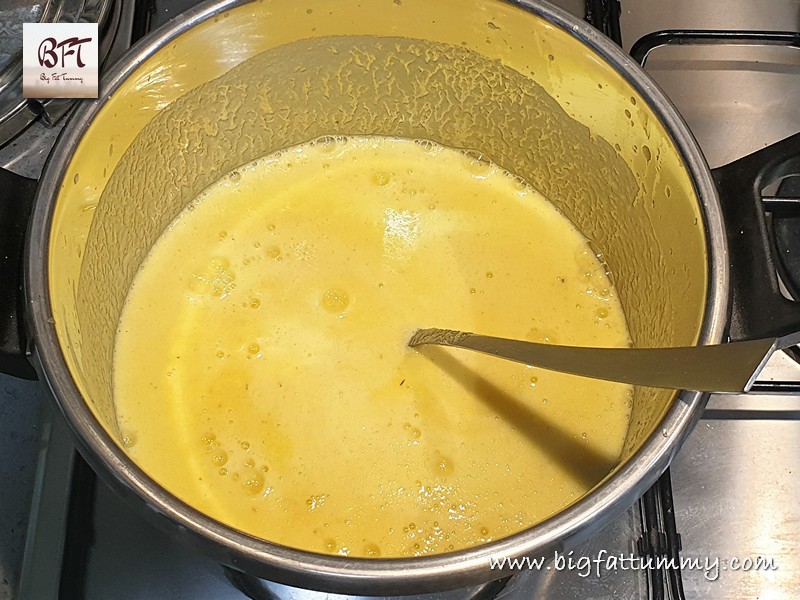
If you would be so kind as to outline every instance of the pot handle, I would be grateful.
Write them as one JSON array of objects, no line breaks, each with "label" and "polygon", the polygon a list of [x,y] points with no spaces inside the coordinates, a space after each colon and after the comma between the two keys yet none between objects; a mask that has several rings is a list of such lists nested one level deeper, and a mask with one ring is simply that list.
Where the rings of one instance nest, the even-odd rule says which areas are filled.
[{"label": "pot handle", "polygon": [[20,176],[4,169],[0,169],[0,244],[0,371],[19,378],[33,380],[38,378],[36,372],[28,359],[28,344],[25,321],[25,302],[23,284],[23,262],[25,239],[38,181]]},{"label": "pot handle", "polygon": [[730,340],[740,340],[770,337],[782,337],[800,332],[800,303],[787,299],[780,292],[776,267],[767,226],[761,191],[764,185],[786,176],[800,173],[800,132],[785,139],[721,167],[711,170],[719,193],[723,219],[728,239],[728,259],[731,276],[732,310],[729,328]]}]

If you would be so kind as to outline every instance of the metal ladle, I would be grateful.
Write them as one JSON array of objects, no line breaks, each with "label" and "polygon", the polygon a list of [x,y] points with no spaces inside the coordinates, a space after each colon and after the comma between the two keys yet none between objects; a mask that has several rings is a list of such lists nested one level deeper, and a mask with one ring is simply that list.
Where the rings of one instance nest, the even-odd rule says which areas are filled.
[{"label": "metal ladle", "polygon": [[796,345],[800,340],[800,332],[782,337],[734,342],[717,345],[686,347],[648,348],[605,348],[552,345],[501,338],[451,330],[430,328],[417,330],[407,345],[414,347],[430,344],[463,348],[542,368],[599,379],[653,387],[721,393],[740,393],[749,391],[760,372],[774,351]]}]

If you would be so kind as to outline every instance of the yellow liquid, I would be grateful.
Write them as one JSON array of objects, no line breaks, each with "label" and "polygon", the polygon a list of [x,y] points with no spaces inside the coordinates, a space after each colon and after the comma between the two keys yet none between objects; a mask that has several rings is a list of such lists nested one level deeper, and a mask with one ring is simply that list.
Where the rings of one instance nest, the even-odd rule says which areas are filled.
[{"label": "yellow liquid", "polygon": [[472,155],[426,142],[369,137],[320,140],[261,159],[229,175],[204,192],[163,235],[144,263],[124,308],[115,351],[115,392],[119,422],[130,455],[162,485],[206,514],[252,535],[305,550],[356,556],[414,556],[464,548],[510,535],[547,518],[584,494],[616,465],[630,416],[630,387],[541,370],[469,352],[431,347],[413,351],[405,345],[417,327],[438,326],[526,340],[579,345],[624,346],[629,342],[623,314],[604,270],[574,227],[542,196],[495,165]]}]

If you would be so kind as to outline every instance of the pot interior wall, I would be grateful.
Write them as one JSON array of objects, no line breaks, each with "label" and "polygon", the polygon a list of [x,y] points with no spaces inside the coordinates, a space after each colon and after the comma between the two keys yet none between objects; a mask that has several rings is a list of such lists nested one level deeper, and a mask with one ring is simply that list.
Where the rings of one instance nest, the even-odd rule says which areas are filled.
[{"label": "pot interior wall", "polygon": [[[159,235],[199,192],[229,171],[273,151],[328,134],[374,134],[430,139],[451,146],[476,150],[530,182],[575,223],[606,262],[623,304],[636,346],[684,345],[696,343],[705,306],[707,273],[703,220],[692,184],[669,136],[637,91],[587,47],[558,28],[516,6],[502,2],[405,0],[398,2],[315,1],[313,8],[287,1],[246,4],[191,29],[141,64],[94,118],[67,169],[55,211],[49,260],[53,313],[68,365],[87,401],[105,428],[117,436],[111,389],[113,343],[122,305],[139,265]],[[635,392],[633,414],[623,460],[650,434],[676,394],[639,387]]]}]

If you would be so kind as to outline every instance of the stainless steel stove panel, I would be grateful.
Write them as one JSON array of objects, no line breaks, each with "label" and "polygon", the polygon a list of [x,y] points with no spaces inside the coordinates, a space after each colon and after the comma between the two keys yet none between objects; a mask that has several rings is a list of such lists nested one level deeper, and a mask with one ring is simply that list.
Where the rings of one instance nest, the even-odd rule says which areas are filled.
[{"label": "stainless steel stove panel", "polygon": [[[704,571],[684,571],[683,578],[687,598],[734,598],[742,600],[775,600],[796,597],[800,591],[800,482],[800,412],[797,398],[754,397],[744,398],[714,397],[704,417],[681,451],[672,469],[677,521],[682,536],[684,557],[720,559],[718,578],[710,579]],[[759,556],[774,560],[778,570],[760,571],[733,571],[721,563],[726,560]]]},{"label": "stainless steel stove panel", "polygon": [[[662,87],[684,117],[699,143],[711,168],[723,165],[800,130],[800,112],[797,101],[800,96],[800,50],[795,48],[748,47],[744,48],[693,46],[664,48],[654,51],[645,68]],[[710,0],[622,0],[621,28],[626,51],[641,37],[656,30],[684,29],[792,31],[800,33],[800,0],[729,0],[723,3]]]}]

